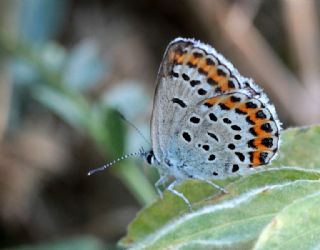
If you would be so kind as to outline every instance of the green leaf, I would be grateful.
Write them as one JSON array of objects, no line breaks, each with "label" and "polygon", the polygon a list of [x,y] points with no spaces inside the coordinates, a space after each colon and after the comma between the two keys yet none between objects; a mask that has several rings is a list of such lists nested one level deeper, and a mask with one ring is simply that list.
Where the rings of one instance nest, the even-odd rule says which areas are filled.
[{"label": "green leaf", "polygon": [[[194,211],[190,213],[185,203],[179,198],[165,190],[163,200],[159,200],[142,210],[128,228],[128,234],[118,243],[123,247],[130,247],[138,249],[227,249],[251,249],[263,230],[281,210],[293,202],[313,193],[318,192],[320,183],[320,172],[316,170],[319,160],[317,147],[320,143],[320,126],[301,129],[290,129],[283,132],[282,143],[279,154],[279,158],[275,161],[272,168],[259,168],[244,176],[215,181],[214,182],[228,190],[228,194],[222,194],[204,182],[193,180],[186,181],[176,189],[185,195],[192,204]],[[282,165],[292,162],[293,167]],[[290,149],[294,150],[293,154]]]},{"label": "green leaf", "polygon": [[276,216],[273,219],[263,231],[258,240],[254,249],[318,249],[320,245],[320,239],[319,235],[320,231],[320,218],[319,214],[320,200],[320,192],[301,199],[294,202],[285,208]]},{"label": "green leaf", "polygon": [[319,152],[320,142],[320,126],[318,125],[316,126],[308,127],[290,128],[284,131],[281,136],[281,142],[280,151],[277,158],[272,162],[272,166],[279,166],[283,165],[288,166],[301,166],[305,168],[313,168],[320,169],[320,156]]},{"label": "green leaf", "polygon": [[[216,197],[211,200],[202,203],[201,207],[193,212],[184,214],[160,227],[131,244],[125,245],[138,249],[183,249],[188,246],[193,245],[197,246],[196,249],[202,248],[213,249],[211,248],[224,249],[227,247],[234,249],[239,245],[249,246],[258,238],[260,233],[263,229],[279,211],[299,197],[317,192],[320,187],[320,181],[302,180],[298,180],[293,182],[285,182],[281,184],[264,186],[247,191],[238,193],[237,190],[231,190],[230,194],[221,197]],[[129,237],[121,243],[129,243]],[[140,220],[140,230],[143,229],[142,224]],[[155,220],[157,217],[149,218]]]}]

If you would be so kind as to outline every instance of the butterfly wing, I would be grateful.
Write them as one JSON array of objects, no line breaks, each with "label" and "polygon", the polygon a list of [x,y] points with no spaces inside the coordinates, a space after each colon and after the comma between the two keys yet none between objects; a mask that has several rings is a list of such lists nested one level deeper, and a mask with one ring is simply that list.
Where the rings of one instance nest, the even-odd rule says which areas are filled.
[{"label": "butterfly wing", "polygon": [[188,141],[179,138],[178,144],[183,144],[188,154],[176,156],[185,160],[185,166],[184,171],[188,173],[194,173],[194,175],[202,178],[231,176],[234,173],[252,168],[269,163],[276,153],[278,148],[279,140],[279,127],[268,107],[259,99],[250,96],[248,91],[239,90],[236,92],[220,95],[206,99],[200,102],[195,108],[185,115],[181,122],[183,125],[175,132],[180,133],[188,132],[192,140]]},{"label": "butterfly wing", "polygon": [[[239,104],[252,102],[256,104],[266,116],[265,121],[269,119],[273,129],[272,133],[273,145],[271,149],[275,151],[278,145],[277,133],[280,127],[273,107],[269,103],[268,99],[256,85],[249,79],[242,77],[232,65],[221,55],[208,45],[189,39],[178,38],[169,44],[159,70],[151,124],[152,144],[155,157],[160,164],[176,170],[173,174],[195,175],[206,177],[210,171],[210,177],[218,168],[221,173],[226,173],[234,165],[256,166],[264,164],[270,161],[274,153],[270,153],[262,160],[260,153],[265,152],[259,146],[264,138],[269,138],[258,129],[251,139],[249,130],[253,124],[248,124],[242,121],[248,117],[254,118],[251,111],[241,116],[235,112],[243,106]],[[224,117],[232,120],[240,122],[238,126],[244,126],[245,136],[234,145],[238,153],[249,154],[243,151],[248,149],[243,147],[246,139],[255,141],[251,143],[258,147],[250,153],[250,157],[243,161],[235,153],[224,153],[224,148],[228,146],[229,137],[234,136],[223,121]],[[222,109],[229,104],[231,96],[235,98],[242,100],[228,109]],[[209,120],[201,119],[213,113],[219,121],[214,124]],[[219,143],[211,141],[209,133],[222,137]],[[206,107],[206,103],[213,103],[211,107]],[[229,166],[221,166],[222,163]]]}]

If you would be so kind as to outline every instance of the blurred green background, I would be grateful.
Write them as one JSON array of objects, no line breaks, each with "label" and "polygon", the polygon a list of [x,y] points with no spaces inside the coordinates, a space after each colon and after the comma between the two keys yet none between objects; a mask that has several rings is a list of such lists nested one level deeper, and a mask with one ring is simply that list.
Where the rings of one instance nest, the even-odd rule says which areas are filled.
[{"label": "blurred green background", "polygon": [[157,170],[148,166],[140,159],[132,159],[120,162],[107,171],[87,178],[87,171],[100,166],[126,153],[137,152],[142,146],[147,150],[150,146],[135,130],[122,119],[121,115],[134,124],[149,140],[149,126],[156,75],[163,53],[168,43],[177,36],[194,37],[212,45],[230,59],[243,75],[252,77],[264,88],[276,106],[284,127],[316,123],[320,122],[319,51],[319,1],[263,0],[222,1],[218,0],[156,1],[95,0],[91,1],[63,0],[2,0],[0,4],[0,248],[23,249],[65,249],[94,249],[115,248],[117,240],[125,234],[127,225],[141,208],[158,198],[152,184],[158,179]]}]

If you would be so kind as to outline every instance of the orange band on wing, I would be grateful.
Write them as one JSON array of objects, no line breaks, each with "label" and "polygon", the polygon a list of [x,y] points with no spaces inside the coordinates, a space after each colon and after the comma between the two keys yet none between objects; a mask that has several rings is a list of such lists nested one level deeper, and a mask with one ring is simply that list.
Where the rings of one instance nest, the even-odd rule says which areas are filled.
[{"label": "orange band on wing", "polygon": [[229,76],[226,74],[219,74],[218,70],[217,65],[214,64],[212,60],[206,60],[205,56],[199,53],[190,53],[186,52],[184,53],[179,50],[175,50],[177,51],[172,51],[169,56],[169,60],[173,62],[173,63],[187,65],[190,67],[195,68],[201,73],[207,76],[207,80],[209,84],[213,85],[216,87],[220,87],[220,91],[223,92],[234,88],[235,87],[230,87],[230,85],[228,85]]}]

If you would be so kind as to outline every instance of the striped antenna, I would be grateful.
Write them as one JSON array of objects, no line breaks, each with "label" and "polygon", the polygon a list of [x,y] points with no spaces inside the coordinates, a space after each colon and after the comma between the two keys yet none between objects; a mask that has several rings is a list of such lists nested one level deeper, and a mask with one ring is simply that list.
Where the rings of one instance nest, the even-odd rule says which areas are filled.
[{"label": "striped antenna", "polygon": [[137,152],[124,155],[113,161],[103,166],[92,170],[87,173],[88,176],[90,176],[98,172],[104,171],[106,169],[117,163],[130,157],[140,156],[140,157],[146,154],[145,150],[142,148]]}]

